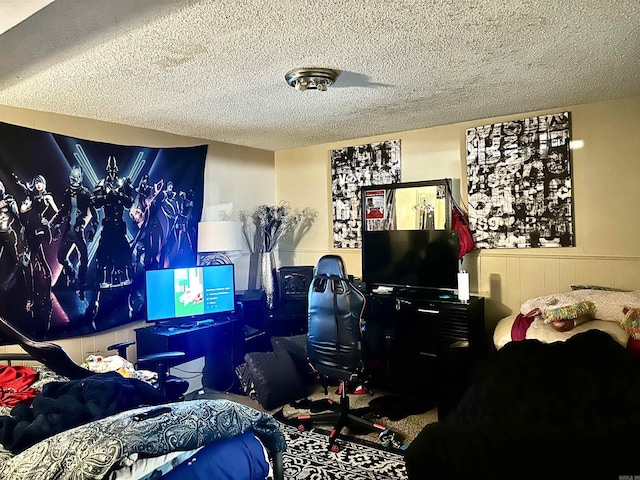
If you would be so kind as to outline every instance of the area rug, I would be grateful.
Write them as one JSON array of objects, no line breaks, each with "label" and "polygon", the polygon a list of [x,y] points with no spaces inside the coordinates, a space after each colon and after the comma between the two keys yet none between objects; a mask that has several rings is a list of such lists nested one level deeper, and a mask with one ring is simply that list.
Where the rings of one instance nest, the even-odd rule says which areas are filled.
[{"label": "area rug", "polygon": [[286,439],[287,449],[284,453],[284,480],[303,480],[307,479],[336,480],[406,480],[407,476],[404,460],[402,454],[386,450],[366,442],[359,442],[349,441],[343,438],[338,439],[339,451],[334,453],[328,449],[328,435],[313,430],[300,432],[295,426],[279,423]]}]

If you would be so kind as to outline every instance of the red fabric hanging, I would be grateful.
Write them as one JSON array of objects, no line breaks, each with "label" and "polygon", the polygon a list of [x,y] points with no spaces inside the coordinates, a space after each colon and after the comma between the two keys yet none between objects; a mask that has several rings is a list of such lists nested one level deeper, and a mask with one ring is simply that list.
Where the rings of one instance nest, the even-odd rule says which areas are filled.
[{"label": "red fabric hanging", "polygon": [[452,229],[458,231],[459,241],[459,259],[462,259],[464,255],[475,248],[475,243],[472,236],[469,223],[467,217],[455,204],[452,209]]},{"label": "red fabric hanging", "polygon": [[0,366],[0,406],[9,407],[13,407],[19,403],[23,403],[30,404],[39,391],[31,386],[38,377],[38,373],[30,367],[22,366]]},{"label": "red fabric hanging", "polygon": [[459,251],[458,258],[462,259],[465,254],[471,251],[475,248],[475,244],[471,230],[467,214],[459,206],[454,197],[451,186],[450,179],[446,179],[446,184],[447,192],[452,204],[451,229],[458,231],[459,243]]}]

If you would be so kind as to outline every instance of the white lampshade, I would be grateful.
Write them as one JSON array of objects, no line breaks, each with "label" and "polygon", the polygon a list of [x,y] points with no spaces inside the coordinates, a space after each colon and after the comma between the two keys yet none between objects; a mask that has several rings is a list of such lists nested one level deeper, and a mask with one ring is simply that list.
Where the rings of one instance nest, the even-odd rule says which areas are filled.
[{"label": "white lampshade", "polygon": [[240,222],[232,221],[211,221],[207,222],[198,222],[198,232],[197,251],[200,253],[237,251],[245,249],[245,242],[242,233]]}]

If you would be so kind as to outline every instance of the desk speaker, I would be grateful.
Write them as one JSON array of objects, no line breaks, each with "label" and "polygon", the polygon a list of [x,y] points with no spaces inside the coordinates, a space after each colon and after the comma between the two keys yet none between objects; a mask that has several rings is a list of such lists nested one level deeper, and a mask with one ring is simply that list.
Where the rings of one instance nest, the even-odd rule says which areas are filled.
[{"label": "desk speaker", "polygon": [[280,298],[283,302],[289,299],[306,299],[313,278],[314,266],[283,266],[278,271],[278,282]]}]

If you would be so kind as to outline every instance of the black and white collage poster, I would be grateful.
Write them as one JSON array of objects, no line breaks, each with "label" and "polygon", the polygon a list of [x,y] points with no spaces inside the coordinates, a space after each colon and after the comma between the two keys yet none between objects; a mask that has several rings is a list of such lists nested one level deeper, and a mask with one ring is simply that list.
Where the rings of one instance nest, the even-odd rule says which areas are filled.
[{"label": "black and white collage poster", "polygon": [[466,133],[469,219],[476,246],[483,249],[504,248],[570,247],[575,245],[573,215],[572,177],[570,153],[570,112],[563,112],[467,129]]},{"label": "black and white collage poster", "polygon": [[392,140],[331,150],[331,165],[333,220],[333,248],[361,248],[362,224],[360,189],[364,186],[396,183],[400,181],[400,140]]}]

